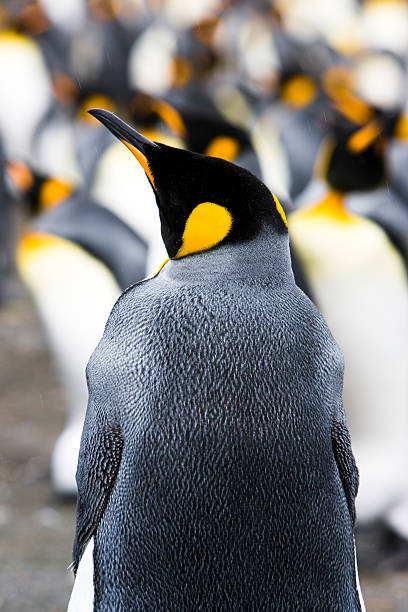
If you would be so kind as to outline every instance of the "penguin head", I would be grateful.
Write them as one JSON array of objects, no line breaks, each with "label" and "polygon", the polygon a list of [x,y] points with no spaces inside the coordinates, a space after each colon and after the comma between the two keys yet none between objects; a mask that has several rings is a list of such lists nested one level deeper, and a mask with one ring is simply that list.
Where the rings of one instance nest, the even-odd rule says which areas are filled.
[{"label": "penguin head", "polygon": [[339,191],[347,192],[352,191],[366,191],[375,189],[387,181],[388,169],[386,156],[388,144],[395,138],[405,138],[404,134],[408,132],[406,128],[407,123],[401,108],[381,108],[369,103],[352,90],[345,88],[341,88],[332,99],[328,112],[330,124],[330,133],[331,146],[326,149],[326,159],[322,158],[321,162],[325,172],[325,177],[331,187]]},{"label": "penguin head", "polygon": [[149,126],[153,124],[160,125],[160,130],[164,129],[166,133],[184,142],[190,151],[235,162],[242,152],[253,149],[251,140],[246,130],[231,123],[222,115],[208,95],[204,91],[197,88],[194,92],[194,98],[190,99],[170,94],[161,99],[139,93],[134,98],[134,112],[133,117],[136,123]]},{"label": "penguin head", "polygon": [[242,151],[250,149],[252,145],[248,133],[243,129],[230,123],[219,111],[209,96],[203,91],[196,91],[196,95],[200,95],[200,102],[194,99],[191,100],[169,95],[165,99],[156,101],[156,108],[159,115],[170,131],[176,136],[184,140],[189,150],[209,156],[222,158],[234,162]]},{"label": "penguin head", "polygon": [[6,165],[6,174],[10,190],[15,198],[22,198],[27,202],[30,214],[36,214],[57,206],[59,204],[73,193],[75,188],[72,184],[63,179],[41,173],[22,161],[9,161]]},{"label": "penguin head", "polygon": [[211,249],[222,244],[246,241],[256,237],[266,225],[276,232],[283,234],[287,232],[286,218],[279,201],[258,178],[248,171],[227,161],[214,157],[210,157],[150,141],[109,111],[94,108],[90,113],[100,121],[129,148],[143,167],[154,191],[160,215],[162,237],[169,257],[175,259]]}]

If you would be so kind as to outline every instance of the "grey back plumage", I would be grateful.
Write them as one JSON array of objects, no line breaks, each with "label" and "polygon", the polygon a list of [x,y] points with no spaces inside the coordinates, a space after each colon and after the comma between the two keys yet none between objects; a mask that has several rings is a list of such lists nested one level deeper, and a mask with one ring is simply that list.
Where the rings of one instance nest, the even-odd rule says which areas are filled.
[{"label": "grey back plumage", "polygon": [[360,610],[354,574],[353,509],[358,480],[341,401],[343,358],[318,311],[296,286],[290,269],[287,237],[269,233],[247,243],[226,245],[204,253],[168,263],[156,277],[129,288],[116,303],[102,338],[88,365],[90,398],[82,440],[77,478],[79,493],[74,561],[76,567],[88,539],[94,535],[95,610],[204,611],[251,610],[255,611]]}]

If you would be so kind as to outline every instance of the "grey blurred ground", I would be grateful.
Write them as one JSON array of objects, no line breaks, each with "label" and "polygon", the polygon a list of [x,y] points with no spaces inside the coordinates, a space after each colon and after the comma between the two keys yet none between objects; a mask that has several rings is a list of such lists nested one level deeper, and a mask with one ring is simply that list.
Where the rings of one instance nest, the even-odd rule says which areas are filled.
[{"label": "grey blurred ground", "polygon": [[[63,503],[54,498],[49,481],[49,458],[53,443],[64,422],[63,400],[53,366],[49,359],[39,323],[34,310],[18,283],[12,292],[14,297],[0,306],[0,576],[0,611],[5,612],[58,612],[66,610],[72,579],[66,568],[70,562],[74,523],[74,504]],[[374,572],[361,576],[362,587],[366,600],[367,612],[408,612],[408,571],[382,573]]]},{"label": "grey blurred ground", "polygon": [[70,562],[75,510],[74,504],[61,504],[53,497],[49,480],[49,458],[53,443],[64,422],[63,401],[54,370],[49,359],[36,315],[27,298],[22,296],[0,306],[0,413],[1,417],[0,438],[0,610],[6,612],[58,612],[66,609],[72,582],[71,574],[66,569]]}]

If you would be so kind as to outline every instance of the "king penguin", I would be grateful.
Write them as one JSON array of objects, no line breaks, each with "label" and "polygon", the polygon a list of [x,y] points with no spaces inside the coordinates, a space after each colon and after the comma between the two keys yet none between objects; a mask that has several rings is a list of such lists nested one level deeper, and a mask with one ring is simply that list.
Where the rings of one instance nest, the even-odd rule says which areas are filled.
[{"label": "king penguin", "polygon": [[102,338],[88,364],[89,399],[77,469],[78,497],[73,563],[76,579],[68,610],[119,611],[263,610],[274,611],[334,610],[363,611],[359,590],[353,538],[354,501],[359,481],[341,401],[343,357],[316,308],[295,285],[290,264],[287,227],[281,205],[260,180],[246,170],[228,162],[149,141],[110,112],[94,109],[92,113],[125,144],[142,164],[153,188],[160,213],[162,236],[170,259],[153,278],[131,286],[118,300],[111,313]]},{"label": "king penguin", "polygon": [[[403,234],[407,223],[407,215],[397,203],[387,212],[387,198],[383,198],[379,213],[374,190],[385,184],[388,174],[385,154],[387,141],[401,132],[401,118],[396,114],[376,111],[361,100],[350,96],[350,103],[342,108],[342,112],[353,119],[352,128],[339,125],[339,130],[327,156],[325,176],[329,189],[322,199],[291,214],[288,219],[292,246],[301,264],[313,298],[326,320],[345,357],[344,402],[355,452],[361,475],[357,512],[361,525],[381,520],[402,538],[408,541],[408,488],[407,484],[408,454],[406,440],[408,429],[408,286],[406,268],[406,238]],[[372,207],[366,218],[346,207],[346,196],[353,192],[372,192]]]},{"label": "king penguin", "polygon": [[41,319],[50,350],[57,367],[65,397],[67,421],[54,446],[51,461],[51,475],[54,491],[64,497],[76,497],[75,472],[84,417],[88,398],[85,374],[86,364],[100,337],[108,314],[122,290],[146,275],[147,243],[117,216],[91,198],[87,192],[48,175],[42,175],[21,163],[8,163],[8,174],[18,190],[24,194],[34,215],[26,226],[18,246],[17,265],[19,275],[30,292]]}]

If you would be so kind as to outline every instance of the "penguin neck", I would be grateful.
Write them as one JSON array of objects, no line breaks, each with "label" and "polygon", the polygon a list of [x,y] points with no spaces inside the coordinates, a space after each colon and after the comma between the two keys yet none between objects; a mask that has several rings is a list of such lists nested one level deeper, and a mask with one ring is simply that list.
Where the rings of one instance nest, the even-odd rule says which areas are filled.
[{"label": "penguin neck", "polygon": [[237,243],[229,243],[215,248],[178,259],[169,260],[160,272],[160,277],[174,281],[180,281],[184,283],[216,283],[220,281],[253,279],[266,280],[271,284],[278,286],[288,282],[294,282],[290,259],[288,234],[277,234],[274,229],[264,226],[258,234],[250,240]]},{"label": "penguin neck", "polygon": [[345,193],[331,189],[330,189],[324,197],[316,204],[309,209],[309,214],[330,217],[338,221],[348,221],[353,218],[353,215],[347,210],[345,202]]}]

